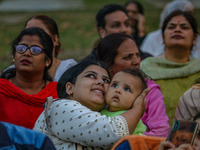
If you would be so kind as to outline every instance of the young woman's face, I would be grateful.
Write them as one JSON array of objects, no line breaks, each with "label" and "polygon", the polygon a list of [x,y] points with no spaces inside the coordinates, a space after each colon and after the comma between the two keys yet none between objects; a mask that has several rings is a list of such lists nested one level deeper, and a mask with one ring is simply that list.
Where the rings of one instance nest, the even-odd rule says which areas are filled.
[{"label": "young woman's face", "polygon": [[140,78],[136,76],[130,75],[132,74],[126,73],[121,71],[121,72],[116,73],[111,82],[107,92],[106,95],[106,102],[109,107],[108,106],[109,111],[114,111],[127,110],[131,108],[135,100],[142,91],[142,82]]},{"label": "young woman's face", "polygon": [[[45,53],[43,51],[39,54],[37,55],[33,55],[30,51],[30,49],[28,49],[22,54],[21,54],[17,52],[16,51],[14,61],[16,68],[16,70],[22,72],[27,72],[37,74],[35,75],[42,74],[43,76],[45,66],[48,66],[50,64],[50,60],[45,60]],[[42,44],[40,44],[40,38],[38,36],[34,35],[24,35],[21,40],[18,44],[20,44],[25,45],[29,47],[34,46],[38,46],[42,48],[43,48]]]},{"label": "young woman's face", "polygon": [[109,85],[110,81],[109,77],[105,69],[99,66],[95,65],[90,65],[92,66],[88,66],[81,74],[79,74],[75,83],[73,86],[72,90],[72,94],[70,95],[70,99],[72,99],[76,100],[82,104],[83,105],[89,108],[94,111],[98,111],[102,110],[105,106],[105,94]]},{"label": "young woman's face", "polygon": [[135,42],[133,40],[129,39],[128,39],[121,43],[121,44],[117,50],[117,54],[114,60],[114,65],[113,65],[110,70],[112,76],[113,75],[118,72],[125,69],[134,68],[140,68],[140,60],[141,62],[140,54]]},{"label": "young woman's face", "polygon": [[129,4],[126,8],[128,14],[130,18],[137,20],[137,16],[139,12],[136,4],[131,4],[133,3]]},{"label": "young woman's face", "polygon": [[32,27],[37,27],[43,29],[50,37],[54,37],[53,36],[50,32],[46,26],[41,20],[36,19],[32,19],[28,21],[25,27],[25,29]]},{"label": "young woman's face", "polygon": [[185,46],[183,47],[191,49],[191,47],[195,44],[196,40],[196,36],[195,36],[192,28],[190,24],[185,18],[184,16],[180,15],[172,18],[168,23],[164,32],[163,39],[163,41],[166,47],[177,46],[175,45],[181,46]]}]

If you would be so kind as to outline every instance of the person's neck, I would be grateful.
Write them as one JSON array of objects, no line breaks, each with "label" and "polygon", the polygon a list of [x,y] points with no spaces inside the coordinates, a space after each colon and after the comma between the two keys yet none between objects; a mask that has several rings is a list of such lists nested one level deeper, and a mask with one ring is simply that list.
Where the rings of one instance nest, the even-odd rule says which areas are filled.
[{"label": "person's neck", "polygon": [[41,75],[34,75],[31,73],[16,73],[16,76],[11,79],[10,81],[16,86],[26,93],[30,95],[33,95],[38,93],[48,84],[46,80],[45,82],[43,79],[43,74]]},{"label": "person's neck", "polygon": [[55,57],[54,56],[52,66],[50,67],[49,72],[50,76],[54,78],[56,73],[57,69],[61,62],[62,61],[57,58]]},{"label": "person's neck", "polygon": [[118,109],[120,108],[109,107],[108,106],[107,111],[112,112],[113,112],[122,111]]},{"label": "person's neck", "polygon": [[181,47],[176,47],[172,48],[165,48],[165,52],[164,54],[166,59],[168,59],[170,61],[178,63],[185,63],[189,61],[190,60],[189,56],[190,58],[190,49],[186,48],[188,49],[185,49]]}]

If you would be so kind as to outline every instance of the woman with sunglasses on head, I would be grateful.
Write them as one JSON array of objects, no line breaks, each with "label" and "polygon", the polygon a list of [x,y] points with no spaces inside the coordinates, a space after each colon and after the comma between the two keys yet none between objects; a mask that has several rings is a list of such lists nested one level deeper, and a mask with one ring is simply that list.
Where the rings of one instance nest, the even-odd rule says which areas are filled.
[{"label": "woman with sunglasses on head", "polygon": [[35,122],[40,114],[43,110],[43,105],[45,102],[47,97],[52,96],[56,99],[58,97],[56,88],[57,86],[57,82],[53,82],[51,78],[48,73],[48,69],[51,67],[52,61],[52,56],[53,44],[50,36],[40,28],[33,27],[23,30],[19,35],[12,43],[12,52],[14,59],[15,68],[8,69],[2,73],[0,80],[0,121],[4,121],[29,128],[33,128]]}]

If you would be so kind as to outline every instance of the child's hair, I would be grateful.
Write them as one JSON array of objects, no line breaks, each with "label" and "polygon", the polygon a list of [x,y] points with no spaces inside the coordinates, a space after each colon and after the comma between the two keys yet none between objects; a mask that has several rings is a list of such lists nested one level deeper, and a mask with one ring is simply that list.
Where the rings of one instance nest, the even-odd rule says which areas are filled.
[{"label": "child's hair", "polygon": [[147,77],[143,71],[139,69],[135,68],[133,69],[126,69],[121,71],[127,73],[128,73],[136,77],[139,77],[142,82],[142,89],[143,91],[146,87],[147,88],[146,80],[144,80],[148,78]]}]

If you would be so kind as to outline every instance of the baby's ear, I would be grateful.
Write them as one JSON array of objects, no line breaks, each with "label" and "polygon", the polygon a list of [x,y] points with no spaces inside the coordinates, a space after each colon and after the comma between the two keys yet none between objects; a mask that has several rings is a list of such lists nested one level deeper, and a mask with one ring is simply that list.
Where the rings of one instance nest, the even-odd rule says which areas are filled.
[{"label": "baby's ear", "polygon": [[73,96],[73,92],[74,86],[72,83],[68,82],[67,82],[65,86],[66,90],[66,92],[69,96]]}]

